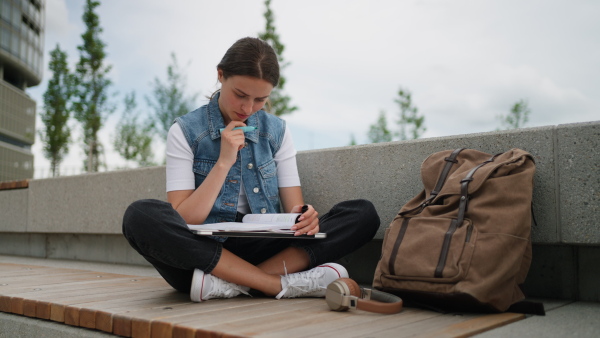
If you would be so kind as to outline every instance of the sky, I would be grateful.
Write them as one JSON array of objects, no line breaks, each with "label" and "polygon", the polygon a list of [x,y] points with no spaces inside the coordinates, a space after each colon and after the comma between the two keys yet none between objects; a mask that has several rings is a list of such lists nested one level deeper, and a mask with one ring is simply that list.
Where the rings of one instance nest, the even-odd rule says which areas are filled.
[{"label": "sky", "polygon": [[[526,127],[544,126],[600,120],[600,1],[594,0],[453,0],[307,0],[299,1],[273,0],[271,6],[275,16],[275,27],[285,48],[283,56],[290,64],[281,71],[287,80],[285,90],[298,110],[284,117],[290,127],[298,151],[347,146],[353,137],[358,144],[368,143],[367,132],[384,110],[390,130],[398,118],[399,108],[394,101],[400,88],[410,90],[413,104],[425,118],[425,138],[493,131],[500,126],[498,116],[507,114],[517,101],[526,100],[532,113]],[[149,114],[144,98],[150,95],[154,78],[164,81],[172,52],[185,72],[188,94],[198,94],[197,106],[207,103],[205,97],[217,89],[216,66],[227,49],[240,37],[257,36],[265,27],[264,0],[104,0],[97,9],[103,31],[100,37],[106,43],[107,63],[113,67],[108,76],[113,82],[110,92],[116,108],[99,134],[105,148],[104,160],[110,168],[129,166],[112,149],[112,138],[121,113],[125,94],[135,91],[141,116]],[[26,91],[38,104],[38,112],[43,109],[42,96],[52,75],[48,69],[49,53],[57,44],[68,53],[72,70],[79,58],[77,48],[85,28],[81,18],[85,2],[81,0],[47,0],[43,83]],[[73,121],[74,139],[69,154],[62,164],[64,174],[81,170],[83,160],[80,126]],[[32,148],[35,157],[36,177],[48,176],[49,161],[42,156],[42,145],[39,139]],[[158,162],[164,158],[164,143],[157,139],[155,146]],[[37,129],[43,127],[38,116]]]}]

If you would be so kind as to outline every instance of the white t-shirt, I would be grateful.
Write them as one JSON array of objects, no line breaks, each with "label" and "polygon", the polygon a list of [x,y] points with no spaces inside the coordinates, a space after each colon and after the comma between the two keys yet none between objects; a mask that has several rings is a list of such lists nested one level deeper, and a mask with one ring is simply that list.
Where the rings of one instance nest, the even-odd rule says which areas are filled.
[{"label": "white t-shirt", "polygon": [[[194,156],[179,124],[175,122],[170,129],[167,138],[166,155],[167,159],[166,172],[166,191],[187,190],[195,190],[195,178],[193,170]],[[274,160],[277,168],[278,187],[287,187],[300,186],[300,181],[297,168],[296,159],[296,150],[288,127],[286,126],[281,147],[274,156]],[[246,195],[242,183],[238,203],[238,211],[244,213],[250,212]]]}]

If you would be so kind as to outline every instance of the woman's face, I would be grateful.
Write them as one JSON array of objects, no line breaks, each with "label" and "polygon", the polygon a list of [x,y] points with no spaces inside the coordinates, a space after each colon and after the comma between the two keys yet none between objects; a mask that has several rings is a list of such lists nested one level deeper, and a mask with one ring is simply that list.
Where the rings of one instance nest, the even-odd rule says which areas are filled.
[{"label": "woman's face", "polygon": [[225,79],[221,70],[218,71],[219,80],[221,83],[221,91],[219,99],[219,107],[223,115],[225,126],[232,121],[240,121],[244,122],[253,114],[262,109],[273,88],[272,84],[265,80],[253,77],[236,75]]}]

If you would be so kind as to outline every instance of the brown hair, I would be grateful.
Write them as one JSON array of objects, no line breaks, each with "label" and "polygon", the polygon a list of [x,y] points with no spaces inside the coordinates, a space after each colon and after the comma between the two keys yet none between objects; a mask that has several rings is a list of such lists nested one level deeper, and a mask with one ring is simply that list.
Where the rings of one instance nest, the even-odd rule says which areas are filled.
[{"label": "brown hair", "polygon": [[222,70],[224,79],[237,75],[250,76],[265,80],[273,85],[273,87],[277,87],[279,80],[279,65],[277,55],[271,46],[266,42],[257,38],[247,37],[238,40],[229,48],[217,66],[217,70]]}]

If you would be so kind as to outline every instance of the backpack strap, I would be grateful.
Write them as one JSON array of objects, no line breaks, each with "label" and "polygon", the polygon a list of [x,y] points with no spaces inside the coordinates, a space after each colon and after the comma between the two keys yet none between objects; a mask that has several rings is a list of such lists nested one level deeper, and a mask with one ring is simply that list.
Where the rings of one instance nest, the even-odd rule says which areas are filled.
[{"label": "backpack strap", "polygon": [[500,154],[496,154],[487,160],[481,163],[469,171],[465,178],[461,180],[461,194],[457,218],[453,219],[445,235],[440,256],[434,273],[434,277],[439,278],[443,277],[443,271],[447,258],[452,237],[457,229],[462,225],[467,208],[469,199],[468,188],[469,183],[473,180],[473,176],[476,171],[483,166],[493,161]]},{"label": "backpack strap", "polygon": [[468,186],[471,181],[473,181],[473,176],[476,171],[483,166],[491,162],[493,162],[496,157],[503,153],[498,154],[492,156],[492,157],[476,166],[466,175],[464,179],[461,180],[461,196],[459,206],[459,210],[457,218],[458,224],[462,224],[468,205],[469,196],[468,193]]},{"label": "backpack strap", "polygon": [[412,213],[417,210],[419,210],[418,214],[438,195],[442,188],[448,176],[452,166],[458,162],[456,159],[460,152],[466,148],[458,148],[453,151],[450,156],[445,158],[446,163],[442,171],[434,188],[430,193],[430,197],[426,199],[423,203],[416,207],[412,209],[399,213],[400,217],[401,216]]},{"label": "backpack strap", "polygon": [[451,168],[454,164],[459,162],[456,159],[460,152],[466,148],[458,148],[451,153],[450,156],[445,158],[446,163],[442,171],[434,189],[430,192],[431,197],[427,200],[432,200],[438,195],[444,184],[449,174]]}]

